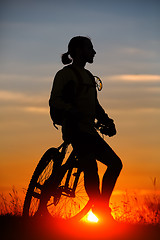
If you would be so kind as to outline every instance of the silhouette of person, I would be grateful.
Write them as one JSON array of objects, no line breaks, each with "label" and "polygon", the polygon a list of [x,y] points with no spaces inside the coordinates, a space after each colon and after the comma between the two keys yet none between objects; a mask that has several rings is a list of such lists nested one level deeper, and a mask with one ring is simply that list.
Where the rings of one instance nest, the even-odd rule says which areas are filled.
[{"label": "silhouette of person", "polygon": [[[86,63],[92,64],[96,53],[94,49],[91,41],[89,38],[82,36],[76,36],[71,39],[68,45],[68,51],[62,55],[62,63],[67,66],[58,71],[54,79],[53,85],[49,102],[51,113],[52,116],[52,108],[55,112],[55,109],[63,112],[62,131],[63,139],[71,143],[78,157],[81,166],[84,172],[84,183],[86,191],[93,204],[93,212],[100,218],[111,217],[111,210],[109,207],[109,201],[117,179],[122,169],[122,163],[120,159],[99,134],[95,128],[95,119],[109,128],[110,132],[109,136],[115,135],[116,131],[114,121],[108,117],[101,105],[99,103],[97,97],[96,87],[94,83],[93,76],[85,67]],[[100,192],[99,176],[98,173],[97,160],[101,162],[107,166],[107,170],[104,174],[102,182],[102,188]],[[77,75],[81,76],[79,81]]]}]

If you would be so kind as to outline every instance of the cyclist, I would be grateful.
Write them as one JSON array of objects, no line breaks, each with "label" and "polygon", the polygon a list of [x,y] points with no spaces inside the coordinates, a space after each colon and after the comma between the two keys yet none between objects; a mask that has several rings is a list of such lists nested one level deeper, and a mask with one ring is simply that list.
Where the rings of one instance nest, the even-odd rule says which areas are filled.
[{"label": "cyclist", "polygon": [[[97,216],[98,218],[102,219],[111,217],[111,211],[109,207],[109,201],[117,179],[122,169],[122,163],[120,159],[111,148],[98,133],[95,127],[95,118],[101,123],[106,126],[109,132],[107,133],[110,137],[116,134],[115,124],[113,120],[109,118],[102,107],[99,103],[97,98],[96,87],[93,75],[87,70],[85,68],[86,63],[92,64],[96,53],[94,49],[91,41],[89,38],[82,36],[76,36],[71,39],[68,45],[68,51],[62,55],[62,63],[66,66],[57,73],[54,79],[53,85],[49,102],[51,115],[54,122],[54,114],[58,116],[61,120],[62,130],[62,135],[64,140],[72,144],[80,163],[80,165],[84,172],[84,183],[86,191],[93,204],[93,211]],[[102,189],[100,192],[98,169],[96,160],[100,161],[108,167],[104,174],[102,182]]]}]

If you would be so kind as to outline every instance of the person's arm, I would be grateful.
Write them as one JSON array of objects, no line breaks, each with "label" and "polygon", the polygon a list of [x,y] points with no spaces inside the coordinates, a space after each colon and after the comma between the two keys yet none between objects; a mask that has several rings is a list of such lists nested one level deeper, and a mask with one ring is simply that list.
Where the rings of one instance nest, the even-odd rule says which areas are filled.
[{"label": "person's arm", "polygon": [[105,125],[108,129],[108,134],[106,135],[110,136],[110,137],[115,135],[116,134],[116,130],[115,125],[113,119],[109,118],[108,115],[109,114],[106,114],[104,110],[100,104],[99,103],[98,99],[97,98],[96,105],[96,118],[101,124]]},{"label": "person's arm", "polygon": [[109,118],[107,113],[105,113],[104,109],[103,109],[98,100],[97,98],[96,105],[96,119],[102,123],[102,124],[106,124],[112,121],[113,123],[113,120]]}]

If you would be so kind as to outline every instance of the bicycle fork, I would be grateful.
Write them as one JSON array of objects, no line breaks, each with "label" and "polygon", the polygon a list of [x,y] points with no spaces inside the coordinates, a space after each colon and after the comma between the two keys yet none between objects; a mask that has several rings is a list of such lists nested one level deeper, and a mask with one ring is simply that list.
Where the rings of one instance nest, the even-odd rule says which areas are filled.
[{"label": "bicycle fork", "polygon": [[[81,172],[80,168],[79,170],[78,168],[76,173],[72,173],[74,167],[73,167],[69,169],[65,183],[65,185],[63,186],[61,186],[62,191],[62,195],[74,198],[75,196],[75,192],[78,182]],[[72,174],[75,178],[72,186],[70,188],[69,185],[70,180]]]}]

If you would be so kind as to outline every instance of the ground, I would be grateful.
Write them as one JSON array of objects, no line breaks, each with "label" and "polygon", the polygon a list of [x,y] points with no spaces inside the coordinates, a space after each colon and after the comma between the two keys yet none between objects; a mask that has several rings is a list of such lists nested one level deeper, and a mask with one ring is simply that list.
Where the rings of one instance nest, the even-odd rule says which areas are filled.
[{"label": "ground", "polygon": [[0,239],[3,240],[65,240],[87,240],[91,239],[100,240],[160,240],[160,225],[155,225],[127,224],[123,223],[109,224],[92,223],[80,222],[68,222],[64,220],[52,219],[43,218],[37,219],[28,218],[30,219],[24,219],[21,217],[7,215],[5,216],[0,216],[0,232],[1,234]]}]

